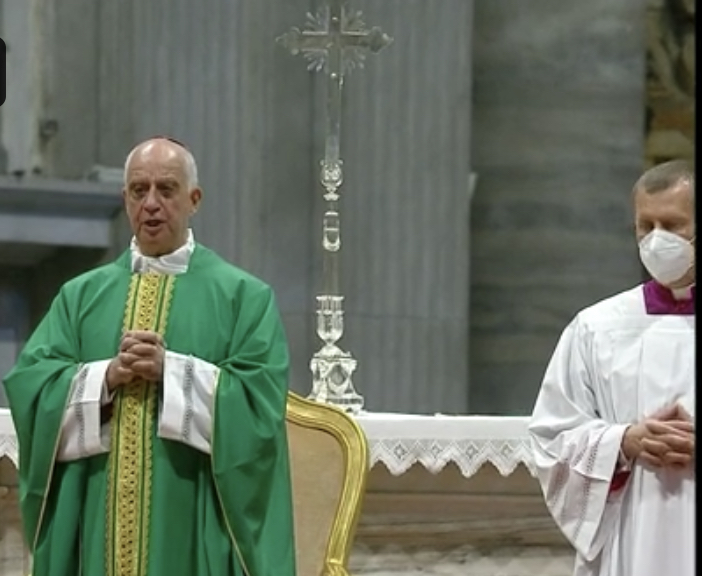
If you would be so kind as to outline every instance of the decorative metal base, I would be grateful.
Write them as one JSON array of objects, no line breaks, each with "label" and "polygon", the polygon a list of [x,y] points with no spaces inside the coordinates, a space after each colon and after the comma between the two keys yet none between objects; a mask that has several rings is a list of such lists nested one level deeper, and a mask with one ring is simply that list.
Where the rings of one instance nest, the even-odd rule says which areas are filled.
[{"label": "decorative metal base", "polygon": [[357,365],[357,361],[348,353],[333,345],[326,345],[313,356],[310,365],[313,375],[313,389],[307,399],[333,405],[350,414],[357,414],[362,410],[364,403],[362,396],[357,393],[353,385],[351,377]]}]

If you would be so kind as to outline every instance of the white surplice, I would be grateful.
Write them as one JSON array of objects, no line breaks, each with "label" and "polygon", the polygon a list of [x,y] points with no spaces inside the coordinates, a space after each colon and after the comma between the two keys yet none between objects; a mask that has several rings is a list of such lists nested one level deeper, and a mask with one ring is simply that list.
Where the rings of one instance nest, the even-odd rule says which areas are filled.
[{"label": "white surplice", "polygon": [[550,513],[576,551],[574,576],[693,576],[695,572],[695,479],[693,470],[651,469],[634,462],[630,476],[622,489],[611,491],[611,481],[620,457],[621,441],[625,428],[671,403],[678,402],[695,418],[695,315],[647,315],[642,287],[638,286],[581,311],[564,331],[546,371],[529,426],[538,478]]}]

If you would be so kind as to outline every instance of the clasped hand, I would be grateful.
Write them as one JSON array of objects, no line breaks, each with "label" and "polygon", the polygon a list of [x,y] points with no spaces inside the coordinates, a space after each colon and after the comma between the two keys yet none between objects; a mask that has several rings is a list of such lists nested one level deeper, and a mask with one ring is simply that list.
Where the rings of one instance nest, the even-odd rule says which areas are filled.
[{"label": "clasped hand", "polygon": [[622,445],[622,449],[625,455],[631,460],[635,459],[651,467],[687,468],[694,463],[695,440],[694,434],[695,428],[693,420],[689,413],[679,404],[675,404],[662,409],[640,422],[629,427],[626,431]]},{"label": "clasped hand", "polygon": [[147,381],[158,382],[162,381],[165,355],[165,349],[163,339],[159,334],[149,331],[129,331],[124,334],[121,340],[118,355],[110,362],[106,377],[108,388],[112,390],[121,385],[127,384],[136,379],[142,379]]}]

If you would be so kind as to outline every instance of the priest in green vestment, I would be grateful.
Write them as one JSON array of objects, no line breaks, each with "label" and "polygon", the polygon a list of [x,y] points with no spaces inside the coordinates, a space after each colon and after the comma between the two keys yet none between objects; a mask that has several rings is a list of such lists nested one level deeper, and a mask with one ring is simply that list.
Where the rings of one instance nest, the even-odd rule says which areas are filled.
[{"label": "priest in green vestment", "polygon": [[201,202],[195,161],[189,151],[173,140],[159,137],[143,142],[130,153],[125,164],[125,206],[134,234],[130,249],[114,261],[65,283],[4,382],[19,442],[19,492],[25,537],[33,557],[33,576],[295,576],[295,562],[291,490],[285,420],[288,366],[287,344],[272,288],[195,242],[188,221]]}]

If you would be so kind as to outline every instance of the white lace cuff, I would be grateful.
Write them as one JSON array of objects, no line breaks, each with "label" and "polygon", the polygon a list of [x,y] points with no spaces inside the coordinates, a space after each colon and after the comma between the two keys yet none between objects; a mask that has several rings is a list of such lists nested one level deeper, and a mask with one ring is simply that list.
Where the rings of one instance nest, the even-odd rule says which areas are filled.
[{"label": "white lace cuff", "polygon": [[70,395],[66,410],[63,419],[57,459],[61,461],[72,461],[109,451],[109,439],[101,429],[100,418],[100,412],[101,406],[110,401],[105,385],[105,376],[110,360],[101,360],[80,365],[78,370],[72,381]]},{"label": "white lace cuff", "polygon": [[208,362],[192,356],[166,351],[164,363],[163,400],[161,412],[159,417],[158,434],[161,438],[178,441],[209,454],[211,450],[210,446],[213,403],[214,395],[219,374],[219,368]]}]

